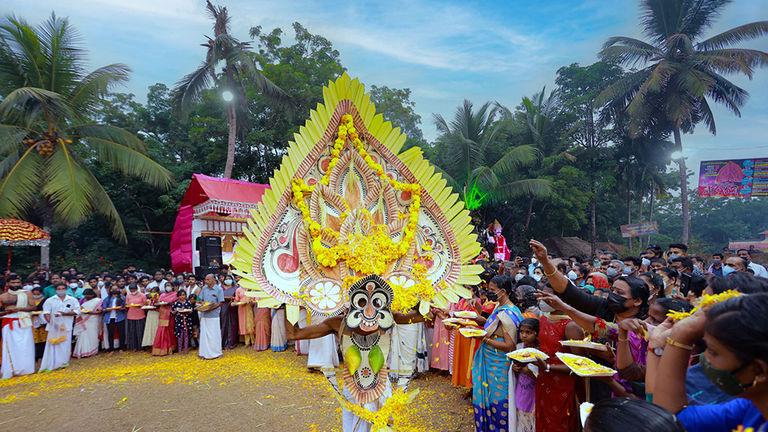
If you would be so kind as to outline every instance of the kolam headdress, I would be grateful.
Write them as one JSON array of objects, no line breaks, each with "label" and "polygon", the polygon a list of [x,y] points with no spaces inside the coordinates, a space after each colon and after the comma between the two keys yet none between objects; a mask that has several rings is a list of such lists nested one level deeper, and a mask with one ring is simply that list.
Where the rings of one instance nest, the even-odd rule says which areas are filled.
[{"label": "kolam headdress", "polygon": [[465,286],[480,283],[481,266],[466,264],[481,251],[468,210],[440,173],[423,157],[421,149],[414,147],[401,152],[407,136],[377,113],[362,84],[345,74],[323,88],[324,102],[310,112],[310,117],[294,137],[258,207],[251,211],[244,237],[238,242],[233,263],[237,273],[243,278],[240,282],[263,307],[276,307],[285,303],[289,322],[298,322],[300,306],[318,315],[331,316],[342,313],[348,308],[348,288],[368,275],[378,275],[390,285],[393,291],[392,311],[404,313],[416,307],[425,315],[431,305],[442,307],[472,294]]}]

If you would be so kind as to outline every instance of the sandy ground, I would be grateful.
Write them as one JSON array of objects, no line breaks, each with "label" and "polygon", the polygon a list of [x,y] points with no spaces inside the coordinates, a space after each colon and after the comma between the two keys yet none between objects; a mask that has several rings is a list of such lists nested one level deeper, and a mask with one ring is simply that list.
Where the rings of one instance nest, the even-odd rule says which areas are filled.
[{"label": "sandy ground", "polygon": [[[240,346],[216,360],[201,360],[194,353],[157,358],[145,353],[114,353],[73,361],[68,369],[0,381],[0,431],[19,431],[29,428],[38,431],[240,431],[340,431],[340,409],[321,373],[306,370],[306,357],[298,357],[291,351],[282,353],[258,352]],[[466,391],[452,388],[448,377],[433,372],[415,379],[410,388],[420,388],[420,394],[402,415],[411,430],[430,431],[473,431],[471,408],[464,396]]]}]

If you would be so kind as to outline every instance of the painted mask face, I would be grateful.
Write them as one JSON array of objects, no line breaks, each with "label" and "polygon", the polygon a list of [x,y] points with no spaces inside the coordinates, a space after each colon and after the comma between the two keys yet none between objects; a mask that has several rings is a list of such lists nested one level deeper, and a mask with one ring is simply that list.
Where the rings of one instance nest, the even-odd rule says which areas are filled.
[{"label": "painted mask face", "polygon": [[393,296],[393,292],[390,286],[379,276],[371,275],[357,282],[349,289],[350,309],[346,318],[346,325],[350,328],[357,328],[367,333],[380,329],[387,330],[395,323],[390,309]]}]

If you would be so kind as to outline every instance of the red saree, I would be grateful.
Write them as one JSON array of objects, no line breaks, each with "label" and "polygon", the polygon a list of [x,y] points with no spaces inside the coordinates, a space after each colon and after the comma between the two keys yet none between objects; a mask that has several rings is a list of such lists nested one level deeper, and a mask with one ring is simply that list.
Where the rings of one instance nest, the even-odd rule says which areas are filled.
[{"label": "red saree", "polygon": [[176,292],[163,293],[160,297],[160,302],[167,303],[158,307],[159,316],[158,327],[152,347],[152,355],[159,356],[164,356],[173,353],[176,347],[176,339],[174,333],[174,323],[171,311],[172,304],[177,300],[177,296]]},{"label": "red saree", "polygon": [[[572,375],[553,371],[549,373],[540,373],[536,381],[536,399],[535,406],[536,432],[566,432],[578,430],[578,411],[576,407],[576,377]],[[560,341],[565,339],[565,329],[570,320],[563,320],[553,321],[543,316],[540,318],[539,349],[549,355],[549,365],[563,364],[556,356],[555,353],[561,349]]]}]

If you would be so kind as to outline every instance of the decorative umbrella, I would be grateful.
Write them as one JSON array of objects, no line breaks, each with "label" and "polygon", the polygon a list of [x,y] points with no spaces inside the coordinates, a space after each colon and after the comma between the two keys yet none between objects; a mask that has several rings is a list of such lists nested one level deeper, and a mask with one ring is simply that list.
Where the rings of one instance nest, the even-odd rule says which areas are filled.
[{"label": "decorative umbrella", "polygon": [[50,242],[50,234],[38,226],[22,220],[9,218],[0,218],[0,245],[4,246],[8,246],[8,254],[7,267],[10,271],[11,264],[12,250],[12,246],[48,246]]}]

